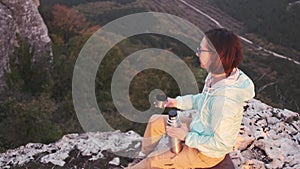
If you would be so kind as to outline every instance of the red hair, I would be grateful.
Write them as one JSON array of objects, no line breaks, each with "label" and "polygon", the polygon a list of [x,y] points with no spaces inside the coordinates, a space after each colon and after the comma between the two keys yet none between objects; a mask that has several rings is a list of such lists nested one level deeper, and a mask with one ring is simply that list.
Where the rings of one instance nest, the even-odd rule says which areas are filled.
[{"label": "red hair", "polygon": [[[242,61],[243,57],[240,41],[238,36],[234,33],[223,28],[219,28],[217,29],[213,29],[206,32],[205,33],[205,34],[207,38],[214,47],[217,53],[218,53],[219,59],[217,57],[215,62],[210,66],[211,73],[221,73],[225,72],[227,77],[230,75],[233,69],[239,66]],[[220,60],[221,62],[223,64],[220,64]]]}]

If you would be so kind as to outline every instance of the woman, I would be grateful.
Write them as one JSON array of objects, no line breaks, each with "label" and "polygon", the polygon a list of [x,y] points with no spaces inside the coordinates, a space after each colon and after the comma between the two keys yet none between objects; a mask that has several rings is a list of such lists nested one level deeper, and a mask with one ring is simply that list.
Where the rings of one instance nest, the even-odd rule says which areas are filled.
[{"label": "woman", "polygon": [[242,120],[244,102],[254,97],[254,85],[250,78],[239,69],[238,67],[242,60],[242,54],[240,42],[238,36],[232,32],[222,28],[211,30],[205,33],[205,36],[201,42],[200,46],[197,50],[196,55],[199,59],[202,68],[206,69],[209,73],[205,81],[205,85],[201,93],[194,95],[179,96],[175,98],[169,98],[165,107],[174,107],[183,110],[195,109],[197,112],[195,116],[184,117],[179,115],[180,120],[182,124],[180,128],[173,128],[166,125],[167,115],[155,115],[151,117],[147,126],[142,143],[142,154],[149,154],[155,147],[161,138],[166,132],[169,136],[178,138],[184,142],[183,150],[177,156],[170,151],[168,151],[151,155],[139,162],[134,164],[130,164],[128,168],[136,169],[149,168],[207,168],[215,166],[223,160],[226,154],[230,153],[235,144]]}]

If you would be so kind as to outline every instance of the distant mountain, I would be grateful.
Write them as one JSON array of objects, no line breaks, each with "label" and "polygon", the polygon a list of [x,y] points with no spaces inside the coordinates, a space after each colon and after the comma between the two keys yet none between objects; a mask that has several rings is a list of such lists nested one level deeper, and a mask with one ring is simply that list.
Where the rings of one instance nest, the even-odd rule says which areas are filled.
[{"label": "distant mountain", "polygon": [[[141,146],[141,137],[133,131],[129,131],[125,133],[118,131],[112,132],[94,132],[79,134],[68,134],[55,143],[50,144],[30,143],[13,150],[9,150],[4,153],[0,154],[0,168],[34,168],[38,169],[53,168],[90,168],[113,169],[118,169],[127,166],[128,162],[132,161],[132,157],[137,154]],[[285,109],[283,110],[271,107],[254,99],[248,102],[244,109],[244,116],[238,139],[233,151],[230,155],[237,169],[238,168],[282,168],[291,169],[300,168],[300,118],[299,114]],[[163,137],[159,145],[160,149],[167,146],[167,137]],[[193,111],[181,113],[194,113]],[[129,156],[121,156],[125,154]]]}]

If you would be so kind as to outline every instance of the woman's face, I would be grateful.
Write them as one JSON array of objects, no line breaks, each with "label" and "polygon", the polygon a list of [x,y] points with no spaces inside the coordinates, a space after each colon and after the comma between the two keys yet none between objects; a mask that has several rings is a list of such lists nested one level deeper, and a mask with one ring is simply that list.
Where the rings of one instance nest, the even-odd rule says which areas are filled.
[{"label": "woman's face", "polygon": [[198,56],[200,63],[200,67],[207,70],[211,61],[210,60],[212,52],[212,51],[208,46],[208,44],[206,38],[203,38],[203,39],[200,44],[199,50],[196,52],[196,56]]}]

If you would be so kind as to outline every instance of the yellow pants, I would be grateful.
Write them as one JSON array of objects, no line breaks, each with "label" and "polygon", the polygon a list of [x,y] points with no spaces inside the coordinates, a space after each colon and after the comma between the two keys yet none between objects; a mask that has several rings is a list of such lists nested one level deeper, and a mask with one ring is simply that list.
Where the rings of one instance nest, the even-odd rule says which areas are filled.
[{"label": "yellow pants", "polygon": [[[128,169],[177,169],[200,168],[207,168],[215,166],[223,160],[225,156],[221,158],[213,158],[206,156],[196,149],[195,148],[191,148],[185,145],[180,153],[176,155],[168,149],[162,149],[152,152],[158,143],[161,138],[165,133],[165,128],[167,121],[168,115],[153,115],[150,119],[146,128],[143,139],[142,144],[142,152],[149,155],[145,159],[138,163],[133,166],[128,167]],[[186,123],[188,127],[193,119],[191,117],[179,116],[182,123]]]}]

